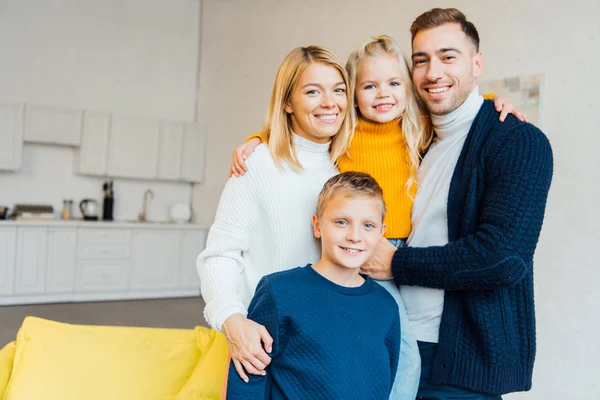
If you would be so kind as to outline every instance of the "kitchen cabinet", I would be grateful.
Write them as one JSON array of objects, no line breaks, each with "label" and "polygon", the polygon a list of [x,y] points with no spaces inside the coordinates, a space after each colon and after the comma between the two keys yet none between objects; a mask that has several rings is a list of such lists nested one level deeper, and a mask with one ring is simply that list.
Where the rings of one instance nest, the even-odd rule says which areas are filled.
[{"label": "kitchen cabinet", "polygon": [[81,147],[75,151],[74,164],[75,171],[80,174],[105,176],[107,172],[107,164],[109,137],[111,120],[110,114],[106,113],[92,112],[85,111],[83,125],[83,130],[81,142]]},{"label": "kitchen cabinet", "polygon": [[5,295],[9,295],[13,293],[14,289],[15,253],[17,227],[9,227],[5,228],[3,226],[0,230],[0,296]]},{"label": "kitchen cabinet", "polygon": [[82,111],[48,106],[38,106],[28,104],[26,108],[25,129],[24,138],[25,142],[40,143],[71,146],[79,146],[81,143],[82,119]]},{"label": "kitchen cabinet", "polygon": [[18,232],[15,293],[21,294],[44,293],[45,281],[47,246],[47,229],[43,227],[19,227]]},{"label": "kitchen cabinet", "polygon": [[22,163],[23,141],[23,128],[24,104],[10,104],[0,103],[0,170],[16,171],[20,168]]},{"label": "kitchen cabinet", "polygon": [[205,132],[200,125],[195,123],[187,123],[185,127],[184,143],[182,155],[182,180],[189,182],[198,183],[203,182],[204,170],[205,138]]},{"label": "kitchen cabinet", "polygon": [[159,140],[159,124],[157,120],[149,120],[134,118],[119,117],[113,116],[111,123],[111,128],[109,141],[108,162],[108,176],[114,177],[133,178],[152,179],[156,177],[157,169],[157,161]]},{"label": "kitchen cabinet", "polygon": [[69,293],[74,291],[76,266],[76,228],[49,228],[47,236],[48,237],[47,260],[46,286],[45,293]]},{"label": "kitchen cabinet", "polygon": [[180,231],[146,230],[139,230],[134,233],[133,242],[133,271],[131,284],[133,290],[162,289],[173,289],[177,287],[178,279],[178,275],[180,236]]},{"label": "kitchen cabinet", "polygon": [[182,159],[181,155],[183,150],[183,138],[184,140],[183,124],[176,122],[161,122],[160,128],[159,149],[158,159],[157,178],[164,180],[181,180],[182,176]]},{"label": "kitchen cabinet", "polygon": [[198,272],[197,274],[196,262],[198,255],[205,249],[206,231],[183,231],[181,239],[181,247],[180,254],[181,254],[179,270],[179,287],[184,288],[200,288],[200,282]]}]

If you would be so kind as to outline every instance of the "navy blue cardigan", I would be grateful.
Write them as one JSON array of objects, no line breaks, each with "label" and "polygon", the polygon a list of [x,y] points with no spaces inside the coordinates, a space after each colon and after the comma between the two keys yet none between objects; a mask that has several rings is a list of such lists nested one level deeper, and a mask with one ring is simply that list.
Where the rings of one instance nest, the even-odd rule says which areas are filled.
[{"label": "navy blue cardigan", "polygon": [[485,101],[472,124],[451,180],[447,209],[448,217],[449,245],[424,248],[400,248],[393,257],[392,269],[396,285],[413,285],[446,290],[439,336],[438,350],[434,360],[432,380],[436,382],[496,395],[530,389],[535,355],[535,324],[533,282],[533,258],[542,225],[553,168],[552,151],[548,140],[540,130],[511,116],[501,124],[491,101]]}]

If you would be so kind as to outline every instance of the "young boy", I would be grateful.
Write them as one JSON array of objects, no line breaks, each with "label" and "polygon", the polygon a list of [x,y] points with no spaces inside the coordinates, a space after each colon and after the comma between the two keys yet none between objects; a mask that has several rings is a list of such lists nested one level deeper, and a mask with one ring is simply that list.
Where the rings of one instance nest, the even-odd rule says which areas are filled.
[{"label": "young boy", "polygon": [[370,175],[357,172],[346,172],[333,177],[326,182],[318,198],[317,212],[313,217],[314,236],[322,243],[321,259],[316,263],[265,276],[259,283],[249,308],[248,318],[265,326],[273,338],[272,359],[265,376],[250,375],[248,384],[238,376],[233,365],[230,366],[227,396],[229,400],[248,399],[388,399],[397,367],[400,342],[400,323],[398,307],[389,293],[369,278],[359,274],[360,267],[372,257],[385,231],[384,217],[386,211],[380,186]]}]

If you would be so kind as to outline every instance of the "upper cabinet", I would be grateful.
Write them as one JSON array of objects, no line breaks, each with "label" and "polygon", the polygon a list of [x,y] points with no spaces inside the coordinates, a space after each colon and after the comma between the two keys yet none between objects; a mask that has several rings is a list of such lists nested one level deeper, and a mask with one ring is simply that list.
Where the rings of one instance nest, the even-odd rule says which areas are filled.
[{"label": "upper cabinet", "polygon": [[107,174],[107,162],[109,138],[111,121],[110,114],[106,113],[90,112],[86,111],[84,115],[83,130],[81,143],[81,147],[75,151],[74,166],[76,172],[81,174],[96,175],[103,176]]},{"label": "upper cabinet", "polygon": [[159,138],[159,122],[156,120],[148,120],[136,118],[130,118],[113,116],[111,126],[111,130],[109,139],[108,160],[108,168],[107,175],[115,177],[150,179],[156,178],[157,174],[157,169]]},{"label": "upper cabinet", "polygon": [[81,143],[82,119],[82,111],[45,106],[37,106],[28,104],[26,108],[25,131],[24,138],[25,142],[53,144],[71,146],[79,146]]},{"label": "upper cabinet", "polygon": [[22,161],[23,131],[24,105],[20,104],[10,104],[0,103],[0,170],[5,170],[14,171],[20,168]]}]

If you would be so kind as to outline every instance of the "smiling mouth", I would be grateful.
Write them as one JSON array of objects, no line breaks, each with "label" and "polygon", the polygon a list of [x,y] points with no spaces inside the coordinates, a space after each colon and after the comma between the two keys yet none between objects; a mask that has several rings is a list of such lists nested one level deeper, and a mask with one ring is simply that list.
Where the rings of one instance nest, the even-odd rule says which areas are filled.
[{"label": "smiling mouth", "polygon": [[315,115],[316,118],[321,121],[327,123],[332,123],[336,121],[338,116],[338,114],[318,114],[320,115]]},{"label": "smiling mouth", "polygon": [[343,251],[351,255],[356,255],[360,254],[365,251],[363,250],[339,246]]},{"label": "smiling mouth", "polygon": [[443,93],[449,90],[450,88],[450,86],[445,86],[445,87],[427,88],[424,89],[429,93],[434,94],[438,94]]},{"label": "smiling mouth", "polygon": [[382,111],[383,112],[391,110],[393,108],[395,104],[387,103],[383,104],[380,104],[373,107],[374,108],[378,111]]}]

